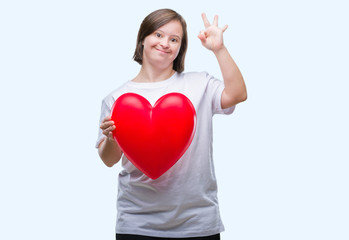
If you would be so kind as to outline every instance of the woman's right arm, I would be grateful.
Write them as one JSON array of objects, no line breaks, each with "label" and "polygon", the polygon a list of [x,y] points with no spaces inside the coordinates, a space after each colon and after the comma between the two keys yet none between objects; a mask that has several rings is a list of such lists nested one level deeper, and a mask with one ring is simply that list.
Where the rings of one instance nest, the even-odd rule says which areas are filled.
[{"label": "woman's right arm", "polygon": [[115,164],[121,159],[122,153],[122,152],[118,144],[113,137],[112,133],[115,129],[116,128],[113,121],[112,121],[110,117],[106,117],[102,122],[100,126],[106,138],[99,144],[98,151],[100,157],[103,161],[106,166],[111,167]]}]

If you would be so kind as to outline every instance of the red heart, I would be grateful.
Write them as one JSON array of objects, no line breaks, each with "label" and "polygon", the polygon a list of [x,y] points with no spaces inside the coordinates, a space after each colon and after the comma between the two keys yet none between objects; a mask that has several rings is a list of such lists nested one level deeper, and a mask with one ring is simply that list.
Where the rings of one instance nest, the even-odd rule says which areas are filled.
[{"label": "red heart", "polygon": [[153,179],[157,179],[175,164],[185,152],[191,143],[195,133],[196,123],[196,114],[194,106],[188,98],[182,94],[178,93],[170,93],[165,95],[158,99],[153,107],[144,97],[134,93],[127,93],[120,96],[115,102],[112,108],[111,119],[115,122],[116,130],[113,131],[113,136],[128,159],[140,170],[149,177]]}]

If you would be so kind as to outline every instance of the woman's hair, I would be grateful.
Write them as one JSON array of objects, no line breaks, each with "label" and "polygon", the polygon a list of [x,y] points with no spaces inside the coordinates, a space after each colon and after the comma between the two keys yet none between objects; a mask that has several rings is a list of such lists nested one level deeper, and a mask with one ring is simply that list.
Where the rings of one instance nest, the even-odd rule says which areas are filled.
[{"label": "woman's hair", "polygon": [[133,59],[137,62],[142,65],[143,61],[143,44],[144,39],[155,31],[162,26],[172,21],[179,21],[182,27],[183,33],[180,50],[176,58],[173,63],[173,69],[178,72],[184,72],[184,62],[188,44],[187,29],[186,23],[182,16],[176,12],[170,9],[159,9],[149,14],[143,21],[138,32],[136,48],[134,54]]}]

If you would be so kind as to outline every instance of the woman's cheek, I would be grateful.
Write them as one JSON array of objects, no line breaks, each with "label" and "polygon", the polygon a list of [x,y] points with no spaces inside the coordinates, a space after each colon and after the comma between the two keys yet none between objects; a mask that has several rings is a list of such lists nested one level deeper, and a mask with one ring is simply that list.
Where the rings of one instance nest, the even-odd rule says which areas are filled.
[{"label": "woman's cheek", "polygon": [[177,57],[179,53],[180,49],[180,45],[176,51],[175,57]]}]

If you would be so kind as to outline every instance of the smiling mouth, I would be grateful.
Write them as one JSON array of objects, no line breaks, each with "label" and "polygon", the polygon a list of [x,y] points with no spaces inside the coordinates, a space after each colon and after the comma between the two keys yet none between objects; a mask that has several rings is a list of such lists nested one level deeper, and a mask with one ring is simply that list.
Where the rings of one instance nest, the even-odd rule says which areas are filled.
[{"label": "smiling mouth", "polygon": [[156,48],[155,48],[157,51],[168,54],[169,52],[170,54],[170,52]]}]

